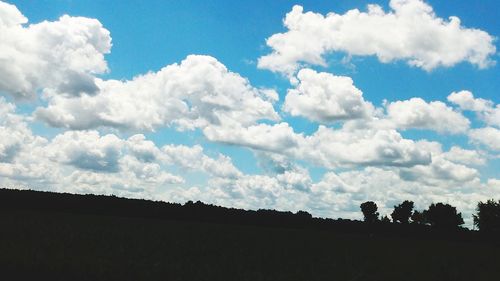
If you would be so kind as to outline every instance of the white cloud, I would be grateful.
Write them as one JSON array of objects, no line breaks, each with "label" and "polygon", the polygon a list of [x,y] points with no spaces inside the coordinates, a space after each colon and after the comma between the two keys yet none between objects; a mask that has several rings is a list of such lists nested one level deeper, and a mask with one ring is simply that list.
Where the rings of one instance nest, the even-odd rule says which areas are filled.
[{"label": "white cloud", "polygon": [[474,129],[470,130],[470,131],[468,135],[470,139],[473,143],[479,144],[483,144],[484,145],[490,149],[496,151],[500,151],[500,130],[492,127],[486,127],[484,128]]},{"label": "white cloud", "polygon": [[288,112],[293,116],[303,116],[311,120],[323,123],[331,123],[336,121],[361,118],[365,118],[371,115],[374,109],[371,103],[365,101],[360,90],[354,86],[351,78],[344,76],[337,76],[327,73],[319,73],[310,69],[303,69],[298,72],[297,77],[300,82],[295,88],[288,90],[283,107],[284,111]]},{"label": "white cloud", "polygon": [[283,122],[275,125],[260,124],[246,128],[238,126],[224,128],[216,127],[209,127],[204,130],[204,134],[209,140],[247,147],[258,150],[276,153],[296,159],[304,160],[323,167],[332,168],[347,166],[352,167],[357,165],[408,166],[430,163],[430,155],[425,151],[420,151],[412,140],[404,139],[395,129],[349,128],[333,129],[320,125],[317,131],[311,135],[306,136],[301,133],[295,133],[293,129],[288,123]]},{"label": "white cloud", "polygon": [[18,154],[22,143],[25,138],[30,136],[27,131],[28,130],[26,126],[22,121],[22,118],[14,114],[15,108],[14,104],[7,103],[3,97],[0,97],[0,162],[12,162],[14,157]]},{"label": "white cloud", "polygon": [[214,177],[229,178],[235,178],[241,176],[241,172],[234,166],[230,158],[219,153],[218,158],[212,158],[204,154],[203,149],[200,145],[197,145],[190,147],[183,145],[167,145],[162,147],[162,152],[164,153],[165,161],[172,164],[178,165],[184,168],[203,171]]},{"label": "white cloud", "polygon": [[144,135],[140,134],[136,134],[128,138],[127,142],[130,153],[131,154],[143,162],[153,162],[159,159],[161,155],[160,149],[156,146],[154,142],[146,139]]},{"label": "white cloud", "polygon": [[254,149],[280,153],[284,153],[288,150],[295,148],[304,140],[302,134],[296,134],[291,126],[287,122],[282,122],[274,125],[262,124],[253,125],[246,128],[238,124],[224,127],[217,127],[213,126],[205,128],[203,131],[208,140],[248,147]]},{"label": "white cloud", "polygon": [[398,60],[404,60],[410,65],[422,68],[428,71],[440,66],[449,67],[461,62],[468,62],[481,68],[488,67],[494,63],[491,58],[496,52],[492,36],[481,30],[462,26],[459,18],[453,16],[446,20],[435,15],[431,6],[420,0],[391,0],[389,4],[392,11],[384,12],[379,5],[368,5],[368,11],[362,12],[356,9],[350,10],[343,14],[329,13],[325,16],[318,13],[304,12],[302,7],[297,5],[287,14],[284,20],[284,25],[288,30],[283,33],[277,33],[268,38],[266,42],[268,46],[272,48],[272,53],[260,58],[258,62],[259,67],[291,75],[303,64],[326,65],[324,55],[333,52],[344,52],[349,55],[364,56],[375,55],[381,62],[386,63]]},{"label": "white cloud", "polygon": [[436,156],[433,155],[432,163],[429,165],[419,165],[409,168],[401,169],[400,174],[401,178],[408,181],[416,181],[425,183],[428,185],[432,185],[440,187],[448,186],[453,187],[453,185],[461,184],[465,182],[475,181],[479,181],[479,174],[477,170],[466,166],[462,164],[457,164],[447,160],[444,157],[436,155]]},{"label": "white cloud", "polygon": [[[65,16],[56,21],[27,25],[27,20],[13,5],[0,4],[0,54],[0,92],[19,98],[33,97],[40,91],[48,106],[36,109],[34,116],[55,127],[82,131],[64,131],[49,140],[35,135],[30,128],[31,118],[16,114],[16,107],[0,97],[0,185],[19,185],[58,191],[105,194],[176,201],[197,200],[234,207],[291,210],[305,209],[319,216],[360,218],[359,204],[368,200],[376,200],[383,214],[389,213],[393,205],[407,199],[412,200],[422,209],[432,202],[451,202],[469,216],[477,202],[500,194],[499,179],[480,181],[479,166],[486,163],[486,152],[455,147],[443,152],[441,143],[404,139],[397,130],[413,128],[434,130],[443,133],[468,133],[471,142],[484,145],[492,150],[500,150],[499,106],[490,101],[477,98],[466,91],[451,94],[447,99],[462,110],[474,110],[489,127],[469,130],[469,121],[458,112],[438,101],[426,102],[419,98],[385,104],[387,113],[364,100],[362,93],[350,78],[302,68],[287,95],[281,110],[322,123],[344,122],[337,128],[321,125],[313,134],[296,133],[291,124],[282,121],[272,105],[279,100],[277,91],[253,87],[248,80],[229,70],[213,57],[192,55],[180,62],[126,81],[100,79],[95,76],[107,70],[104,56],[111,48],[109,33],[97,20]],[[392,0],[390,13],[372,5],[366,13],[352,10],[343,15],[304,13],[298,5],[286,16],[287,33],[272,36],[268,41],[274,53],[259,60],[260,66],[291,74],[304,63],[325,65],[324,54],[335,51],[345,52],[349,55],[375,55],[383,62],[402,60],[427,70],[466,61],[484,68],[492,63],[490,57],[495,51],[491,36],[479,30],[463,28],[455,17],[448,21],[437,18],[428,5],[416,0]],[[167,144],[160,147],[140,133],[123,139],[132,131],[149,131],[170,126],[180,131],[199,129],[208,140],[250,148],[256,153],[265,174],[245,174],[236,167],[230,157],[205,149],[199,145],[192,146]],[[313,181],[307,168],[328,168],[320,181]],[[185,175],[193,172],[202,176],[194,180]],[[192,181],[204,180],[208,180],[191,187]],[[106,134],[92,129],[105,127]]]},{"label": "white cloud", "polygon": [[457,146],[452,146],[449,151],[444,153],[444,156],[446,159],[456,163],[468,165],[483,165],[487,162],[483,154],[475,150],[468,150]]},{"label": "white cloud", "polygon": [[473,111],[478,113],[479,117],[489,125],[499,127],[500,129],[500,104],[494,105],[493,101],[483,99],[479,98],[474,98],[473,94],[469,91],[452,92],[447,98],[447,100],[459,106],[460,109],[464,110]]},{"label": "white cloud", "polygon": [[447,100],[459,106],[462,110],[479,111],[486,111],[490,109],[493,105],[492,101],[487,100],[478,98],[476,99],[470,91],[463,90],[458,92],[452,92],[447,98]]},{"label": "white cloud", "polygon": [[235,73],[228,71],[226,67],[212,57],[206,56],[190,55],[179,64],[168,65],[159,71],[139,76],[129,81],[105,80],[96,79],[99,90],[96,95],[82,95],[78,97],[68,97],[57,95],[49,95],[49,105],[45,108],[38,108],[35,112],[35,116],[53,126],[74,129],[86,129],[104,126],[143,131],[151,131],[156,128],[174,125],[181,130],[200,128],[204,128],[208,126],[220,126],[230,122],[235,122],[244,126],[250,125],[261,119],[278,120],[280,116],[274,111],[272,103],[276,99],[271,90],[260,90],[252,87],[246,79]]},{"label": "white cloud", "polygon": [[299,157],[309,160],[324,167],[333,168],[341,166],[363,166],[367,165],[384,166],[411,166],[421,164],[428,164],[430,161],[430,156],[428,152],[422,151],[416,146],[414,141],[403,138],[396,130],[386,130],[368,129],[352,130],[344,128],[340,129],[332,129],[321,125],[314,134],[306,138],[298,153]]},{"label": "white cloud", "polygon": [[438,101],[434,101],[429,103],[420,98],[412,98],[409,100],[392,102],[387,105],[387,111],[388,117],[395,125],[398,128],[406,129],[411,128],[434,130],[441,133],[465,133],[469,127],[470,121],[461,114],[455,111],[442,102]]},{"label": "white cloud", "polygon": [[96,172],[119,172],[119,160],[122,155],[122,148],[125,143],[115,135],[109,134],[101,137],[97,131],[68,131],[55,137],[51,142],[48,148],[49,157],[54,160],[64,164],[68,164],[80,169],[89,170]]},{"label": "white cloud", "polygon": [[65,15],[53,22],[47,21],[26,26],[28,21],[15,6],[0,1],[0,38],[0,78],[0,92],[5,92],[17,98],[33,98],[38,90],[49,88],[55,89],[60,93],[72,96],[84,93],[93,94],[97,91],[93,75],[107,71],[107,65],[104,59],[104,54],[109,53],[111,46],[111,39],[109,31],[103,28],[98,20],[81,17],[72,17]]},{"label": "white cloud", "polygon": [[442,188],[459,188],[461,185],[479,182],[479,171],[474,168],[469,167],[469,165],[481,165],[485,163],[485,159],[481,157],[477,151],[467,150],[454,146],[448,152],[443,152],[441,143],[423,140],[416,143],[417,147],[424,151],[431,153],[432,161],[427,165],[418,165],[411,167],[403,167],[398,171],[402,179],[408,181],[415,181],[430,186],[436,186]]}]

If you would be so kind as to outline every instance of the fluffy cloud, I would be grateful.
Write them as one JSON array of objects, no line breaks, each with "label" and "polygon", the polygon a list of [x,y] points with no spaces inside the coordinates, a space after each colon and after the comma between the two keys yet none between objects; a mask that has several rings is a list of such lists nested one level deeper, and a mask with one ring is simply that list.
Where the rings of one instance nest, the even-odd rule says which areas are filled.
[{"label": "fluffy cloud", "polygon": [[401,178],[408,181],[413,181],[424,182],[428,185],[432,185],[442,187],[448,186],[453,187],[452,184],[461,184],[465,182],[475,181],[479,181],[479,174],[477,170],[461,164],[454,163],[440,156],[434,156],[431,165],[418,165],[410,168],[402,169],[400,173]]},{"label": "fluffy cloud", "polygon": [[174,125],[181,130],[207,127],[212,125],[220,126],[233,121],[246,127],[262,119],[278,120],[280,116],[274,111],[272,103],[276,97],[271,90],[260,90],[251,86],[248,81],[237,74],[230,71],[213,57],[190,55],[179,64],[173,64],[165,67],[159,71],[139,76],[129,81],[105,80],[95,79],[99,90],[96,95],[82,95],[78,97],[67,97],[55,94],[50,96],[48,108],[38,108],[35,112],[35,116],[53,126],[74,129],[86,129],[106,126],[124,129],[152,131],[156,128]]},{"label": "fluffy cloud", "polygon": [[479,112],[488,110],[493,106],[492,102],[484,99],[478,99],[474,98],[473,94],[469,91],[463,90],[465,91],[453,92],[447,97],[447,100],[459,106],[462,110],[479,111]]},{"label": "fluffy cloud", "polygon": [[26,136],[28,136],[26,127],[21,118],[14,114],[15,106],[6,102],[4,98],[0,96],[0,162],[11,162],[16,155],[19,151],[23,140]]},{"label": "fluffy cloud", "polygon": [[[65,16],[56,21],[27,25],[27,20],[14,6],[0,2],[0,56],[0,92],[19,98],[32,97],[40,91],[44,100],[33,115],[51,126],[67,129],[50,138],[37,137],[30,129],[32,118],[16,114],[16,107],[0,97],[0,186],[20,185],[57,191],[104,194],[175,201],[198,200],[227,206],[249,208],[276,208],[282,210],[307,210],[318,216],[360,218],[359,204],[370,199],[378,202],[382,214],[389,213],[393,205],[407,199],[414,200],[420,209],[433,202],[453,200],[454,205],[469,216],[477,202],[500,194],[499,179],[480,181],[479,166],[486,164],[487,153],[455,146],[444,152],[441,143],[404,139],[398,130],[412,128],[433,130],[444,133],[468,133],[472,143],[482,144],[492,150],[500,150],[499,106],[490,101],[477,98],[466,91],[451,94],[447,100],[461,109],[475,112],[489,127],[469,130],[469,121],[457,111],[439,101],[427,102],[418,98],[384,104],[387,113],[368,102],[350,78],[306,69],[299,71],[283,103],[282,111],[322,123],[343,123],[333,127],[322,125],[313,134],[297,133],[292,125],[281,120],[273,106],[278,100],[277,91],[253,87],[248,80],[229,70],[213,57],[192,55],[180,62],[126,81],[99,79],[96,75],[107,70],[104,56],[111,48],[109,33],[97,20]],[[352,10],[343,15],[304,13],[297,5],[284,21],[289,32],[272,36],[268,41],[274,52],[259,61],[260,66],[292,75],[302,63],[324,64],[323,55],[333,51],[345,52],[349,55],[375,55],[383,62],[402,60],[427,70],[466,61],[481,67],[491,65],[490,55],[495,52],[491,36],[479,30],[463,28],[455,17],[447,21],[436,17],[429,6],[418,0],[392,0],[390,13],[371,5],[366,13]],[[264,174],[245,174],[237,168],[229,157],[196,145],[158,145],[141,134],[129,135],[130,131],[149,131],[170,126],[180,131],[199,129],[208,140],[253,149]],[[327,169],[319,181],[311,179],[308,168]],[[189,177],[191,172],[197,175],[196,181]]]},{"label": "fluffy cloud", "polygon": [[211,126],[204,129],[204,135],[211,141],[215,141],[234,145],[245,146],[254,149],[280,153],[284,153],[288,150],[290,150],[299,146],[303,140],[302,134],[296,134],[291,126],[285,122],[272,125],[264,124],[253,125],[246,128],[236,124],[232,126],[220,127]]},{"label": "fluffy cloud", "polygon": [[107,71],[107,65],[104,59],[104,54],[109,53],[111,46],[111,39],[109,31],[103,28],[98,20],[81,17],[72,17],[65,15],[52,22],[46,21],[36,24],[26,25],[28,21],[15,6],[0,1],[0,35],[2,39],[0,45],[0,92],[5,92],[17,98],[33,98],[37,91],[47,88],[55,89],[60,93],[72,96],[84,93],[93,94],[97,91],[93,75]]},{"label": "fluffy cloud", "polygon": [[210,140],[241,146],[245,146],[254,149],[281,154],[293,158],[307,161],[323,167],[332,168],[361,165],[402,166],[410,166],[429,163],[431,158],[428,153],[417,148],[414,141],[404,138],[394,129],[349,128],[345,127],[338,129],[333,129],[320,125],[316,132],[308,136],[294,132],[293,128],[285,122],[273,125],[261,124],[244,128],[240,127],[224,128],[207,128],[204,132],[206,137]]},{"label": "fluffy cloud", "polygon": [[468,135],[470,139],[473,143],[479,144],[483,144],[484,145],[490,149],[496,151],[500,151],[500,130],[492,127],[486,127],[484,128],[474,129],[470,130],[470,131]]},{"label": "fluffy cloud", "polygon": [[167,145],[161,148],[165,158],[164,158],[167,163],[175,164],[187,169],[204,171],[210,175],[223,178],[235,178],[241,176],[241,172],[234,166],[230,158],[219,153],[218,158],[212,158],[204,154],[202,146],[197,145],[190,147],[183,145]]},{"label": "fluffy cloud", "polygon": [[391,11],[385,13],[379,5],[368,5],[368,11],[362,12],[356,9],[350,10],[343,14],[330,13],[325,16],[318,13],[304,12],[302,6],[294,6],[284,19],[284,25],[288,30],[284,33],[275,34],[266,40],[267,45],[272,48],[272,53],[260,58],[258,62],[259,67],[288,74],[295,72],[302,63],[321,65],[326,65],[323,55],[333,52],[344,52],[350,55],[364,56],[375,55],[381,62],[386,63],[398,60],[404,60],[410,65],[430,70],[440,66],[449,67],[461,62],[468,62],[482,68],[488,67],[494,63],[490,57],[495,54],[496,49],[493,43],[494,38],[486,32],[479,30],[462,26],[459,18],[451,17],[447,20],[437,17],[434,13],[432,7],[421,0],[391,0],[389,4]]},{"label": "fluffy cloud", "polygon": [[325,167],[332,168],[343,166],[371,165],[376,166],[411,166],[421,164],[428,164],[430,160],[429,152],[420,150],[412,140],[404,139],[396,130],[386,130],[368,129],[352,130],[344,128],[340,129],[332,129],[321,125],[314,134],[305,138],[304,143],[298,151],[297,155],[303,158]]},{"label": "fluffy cloud", "polygon": [[443,133],[465,133],[469,127],[470,121],[462,115],[446,105],[442,102],[438,101],[434,101],[429,103],[420,98],[413,98],[409,100],[392,102],[387,105],[387,110],[388,118],[394,123],[396,127],[405,129],[409,128],[428,129]]},{"label": "fluffy cloud", "polygon": [[471,150],[465,149],[462,148],[457,146],[452,146],[448,152],[444,153],[444,157],[449,160],[456,163],[468,165],[483,165],[486,163],[486,159],[482,153],[475,150]]},{"label": "fluffy cloud", "polygon": [[48,150],[54,154],[48,156],[56,161],[73,166],[80,169],[98,172],[119,172],[119,167],[118,162],[121,156],[123,143],[117,136],[110,134],[101,137],[97,131],[69,131],[55,137],[51,142]]},{"label": "fluffy cloud", "polygon": [[311,120],[323,123],[330,123],[341,120],[364,118],[370,116],[374,110],[372,105],[364,100],[361,91],[353,85],[353,81],[350,77],[342,76],[337,76],[327,73],[319,73],[310,69],[303,69],[298,72],[297,77],[300,83],[293,89],[288,90],[283,107],[284,111],[288,112],[293,116],[303,116]]},{"label": "fluffy cloud", "polygon": [[154,142],[146,139],[144,135],[140,134],[136,134],[128,138],[127,142],[130,153],[132,155],[142,162],[153,162],[159,159],[161,155],[160,149],[156,146]]},{"label": "fluffy cloud", "polygon": [[493,126],[500,127],[500,104],[494,105],[493,101],[483,99],[479,98],[475,98],[470,91],[452,92],[447,98],[451,103],[458,105],[460,109],[464,110],[473,111],[478,113],[479,117],[489,125]]}]

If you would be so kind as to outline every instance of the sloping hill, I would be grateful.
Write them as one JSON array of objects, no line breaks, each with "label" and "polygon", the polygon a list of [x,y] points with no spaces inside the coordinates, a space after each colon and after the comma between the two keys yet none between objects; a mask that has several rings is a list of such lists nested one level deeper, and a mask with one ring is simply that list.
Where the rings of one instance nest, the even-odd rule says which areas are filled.
[{"label": "sloping hill", "polygon": [[493,240],[487,240],[470,231],[439,233],[423,227],[403,227],[392,224],[369,225],[354,221],[313,219],[306,213],[293,214],[285,212],[236,210],[196,203],[183,205],[103,196],[63,194],[29,191],[0,190],[0,273],[6,280],[321,280],[497,280],[500,275],[499,245]]}]

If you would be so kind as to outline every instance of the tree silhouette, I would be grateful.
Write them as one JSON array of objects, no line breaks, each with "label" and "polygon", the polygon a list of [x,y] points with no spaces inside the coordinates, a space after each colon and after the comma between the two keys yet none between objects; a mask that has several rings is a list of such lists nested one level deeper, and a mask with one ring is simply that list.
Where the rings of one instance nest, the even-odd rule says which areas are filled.
[{"label": "tree silhouette", "polygon": [[383,215],[385,216],[381,217],[380,221],[384,223],[389,223],[391,222],[387,215]]},{"label": "tree silhouette", "polygon": [[464,223],[461,213],[457,213],[456,208],[448,204],[439,203],[435,204],[434,203],[429,206],[429,208],[423,212],[425,219],[430,225],[436,228],[443,229],[452,229],[457,228]]},{"label": "tree silhouette", "polygon": [[411,216],[411,219],[413,223],[420,224],[426,224],[425,216],[424,216],[423,212],[422,212],[415,210]]},{"label": "tree silhouette", "polygon": [[409,220],[412,214],[412,211],[414,207],[414,202],[406,200],[404,202],[396,206],[394,206],[394,210],[391,214],[391,216],[393,220],[393,222],[398,222],[406,224],[410,223],[409,222]]},{"label": "tree silhouette", "polygon": [[497,202],[493,200],[489,200],[485,203],[479,202],[476,209],[477,213],[476,215],[473,215],[474,225],[478,227],[481,232],[494,233],[500,233],[500,200]]},{"label": "tree silhouette", "polygon": [[362,212],[364,216],[364,221],[370,223],[372,223],[378,221],[378,218],[379,214],[377,211],[378,208],[376,204],[372,201],[369,201],[362,203],[360,206]]}]

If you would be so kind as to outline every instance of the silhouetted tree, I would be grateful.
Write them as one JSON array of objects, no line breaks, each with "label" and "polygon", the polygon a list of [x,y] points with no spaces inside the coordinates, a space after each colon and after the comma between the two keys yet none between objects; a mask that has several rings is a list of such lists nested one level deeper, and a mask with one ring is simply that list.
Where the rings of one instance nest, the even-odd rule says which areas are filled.
[{"label": "silhouetted tree", "polygon": [[411,218],[412,222],[418,224],[426,224],[425,216],[424,216],[423,212],[422,212],[415,210],[412,215]]},{"label": "silhouetted tree", "polygon": [[391,215],[393,222],[398,222],[406,224],[410,223],[409,222],[410,217],[411,217],[414,205],[414,202],[406,200],[404,202],[396,206],[394,206],[394,210]]},{"label": "silhouetted tree", "polygon": [[500,200],[497,202],[493,200],[489,200],[485,203],[479,202],[476,209],[477,213],[473,217],[474,221],[474,225],[478,227],[481,232],[493,233],[500,233]]},{"label": "silhouetted tree", "polygon": [[430,225],[436,228],[445,229],[452,229],[457,228],[464,223],[461,213],[457,213],[456,208],[448,204],[439,203],[435,204],[434,203],[429,206],[429,208],[423,212],[426,222],[430,223]]},{"label": "silhouetted tree", "polygon": [[360,206],[362,212],[364,216],[364,221],[367,222],[372,223],[378,221],[378,218],[379,214],[377,211],[378,208],[376,204],[372,201],[369,201],[362,203]]},{"label": "silhouetted tree", "polygon": [[381,222],[386,223],[390,223],[391,222],[388,216],[386,215],[385,215],[381,218]]},{"label": "silhouetted tree", "polygon": [[305,219],[311,219],[312,217],[312,216],[309,212],[300,210],[294,215],[298,218]]}]

